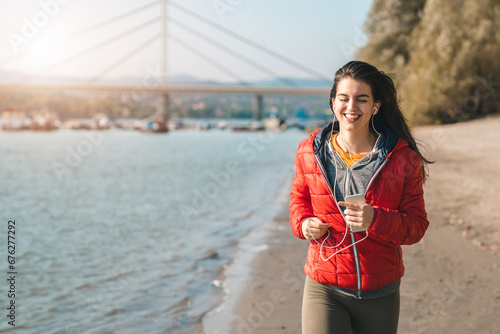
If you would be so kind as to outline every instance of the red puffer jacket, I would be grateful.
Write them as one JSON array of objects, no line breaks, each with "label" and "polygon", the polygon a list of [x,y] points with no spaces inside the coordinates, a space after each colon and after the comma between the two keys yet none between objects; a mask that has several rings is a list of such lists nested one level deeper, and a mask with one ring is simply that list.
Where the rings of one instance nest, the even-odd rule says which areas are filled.
[{"label": "red puffer jacket", "polygon": [[[429,224],[424,203],[423,192],[422,163],[418,156],[403,139],[396,140],[397,144],[386,156],[385,162],[369,187],[365,196],[366,200],[375,210],[375,216],[368,230],[369,234],[368,238],[342,251],[325,261],[320,257],[320,245],[313,240],[310,243],[305,270],[306,275],[318,282],[354,290],[365,291],[378,289],[401,278],[404,273],[401,245],[408,245],[418,242],[423,236]],[[298,237],[304,239],[301,229],[301,222],[308,217],[317,217],[322,221],[331,225],[330,231],[331,235],[323,245],[329,247],[334,246],[341,242],[345,231],[345,223],[319,164],[320,160],[314,146],[317,131],[300,143],[295,160],[296,170],[290,197],[290,217],[293,233]],[[336,251],[351,244],[351,238],[347,235],[341,247],[330,249],[322,247],[322,256],[326,259]],[[357,241],[366,236],[364,232],[353,233]],[[318,242],[324,242],[325,234]]]}]

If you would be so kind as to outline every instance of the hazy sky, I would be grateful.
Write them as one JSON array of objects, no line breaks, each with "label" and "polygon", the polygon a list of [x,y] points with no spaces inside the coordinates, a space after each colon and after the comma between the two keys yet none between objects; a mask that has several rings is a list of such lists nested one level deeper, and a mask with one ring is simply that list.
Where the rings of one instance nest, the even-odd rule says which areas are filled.
[{"label": "hazy sky", "polygon": [[[264,71],[251,65],[216,47],[171,20],[168,25],[172,38],[168,43],[168,74],[189,74],[202,79],[212,79],[224,81],[235,81],[235,77],[250,80],[268,79],[272,76],[269,71],[281,76],[309,78],[310,74],[284,63],[217,30],[179,10],[172,4],[177,3],[218,24],[330,78],[336,70],[354,56],[354,50],[364,42],[363,25],[371,5],[371,0],[350,1],[322,0],[169,0],[169,14],[172,18],[216,40],[222,45],[239,53],[268,69]],[[162,0],[108,0],[104,1],[90,0],[22,0],[14,1],[0,0],[0,72],[21,72],[41,78],[45,76],[60,76],[110,79],[128,76],[145,78],[152,69],[158,69],[161,63],[161,40],[154,37],[161,32],[161,21],[157,20],[140,29],[129,31],[161,16]],[[148,4],[155,4],[142,11],[94,30],[61,40],[60,39]],[[202,54],[225,67],[225,72],[201,57],[197,53]],[[138,50],[135,54],[117,64],[124,57],[134,50]],[[83,52],[97,46],[102,46],[89,53]],[[139,49],[140,45],[149,41],[149,45]],[[124,38],[111,40],[122,34]]]}]

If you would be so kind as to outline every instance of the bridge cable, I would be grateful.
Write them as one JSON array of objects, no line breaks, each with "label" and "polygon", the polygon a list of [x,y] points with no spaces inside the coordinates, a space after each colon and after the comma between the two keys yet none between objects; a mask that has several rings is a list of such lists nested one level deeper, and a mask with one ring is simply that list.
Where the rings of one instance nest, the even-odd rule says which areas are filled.
[{"label": "bridge cable", "polygon": [[88,83],[93,83],[98,80],[104,75],[113,69],[120,65],[134,55],[140,51],[141,51],[150,44],[161,37],[162,33],[158,33],[158,34],[151,38],[146,41],[123,57],[116,61],[111,65],[102,71],[97,75],[95,77],[88,81]]},{"label": "bridge cable", "polygon": [[170,0],[169,4],[184,12],[213,27],[230,35],[235,38],[264,52],[290,65],[300,69],[321,80],[331,83],[332,79],[327,77],[322,74],[311,69],[291,59],[284,56],[249,39],[214,22],[179,4]]},{"label": "bridge cable", "polygon": [[178,25],[189,31],[193,34],[205,40],[211,44],[225,51],[255,67],[260,69],[262,71],[289,86],[296,86],[295,83],[285,78],[281,78],[279,75],[258,63],[250,59],[220,43],[202,33],[197,31],[183,23],[171,17],[168,17],[169,21],[173,22]]},{"label": "bridge cable", "polygon": [[175,41],[182,46],[211,64],[215,67],[232,77],[234,79],[238,80],[238,83],[247,86],[251,85],[250,84],[233,72],[219,63],[210,58],[205,54],[199,51],[198,49],[191,46],[184,41],[182,39],[178,38],[170,32],[169,35],[170,38]]}]

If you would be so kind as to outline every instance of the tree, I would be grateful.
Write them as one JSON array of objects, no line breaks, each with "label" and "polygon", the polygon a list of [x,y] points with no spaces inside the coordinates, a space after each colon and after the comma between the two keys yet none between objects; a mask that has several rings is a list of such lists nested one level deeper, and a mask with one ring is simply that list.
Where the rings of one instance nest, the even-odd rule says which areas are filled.
[{"label": "tree", "polygon": [[[403,107],[408,118],[419,123],[444,123],[465,120],[481,115],[497,111],[500,98],[498,93],[500,77],[500,30],[498,26],[500,15],[500,3],[495,0],[459,0],[451,2],[440,0],[389,1],[392,5],[383,5],[383,1],[376,0],[371,11],[375,15],[367,21],[366,29],[370,35],[369,42],[358,53],[359,58],[373,64],[383,71],[396,73],[394,80],[403,99]],[[377,17],[388,17],[381,23],[375,23]]]}]

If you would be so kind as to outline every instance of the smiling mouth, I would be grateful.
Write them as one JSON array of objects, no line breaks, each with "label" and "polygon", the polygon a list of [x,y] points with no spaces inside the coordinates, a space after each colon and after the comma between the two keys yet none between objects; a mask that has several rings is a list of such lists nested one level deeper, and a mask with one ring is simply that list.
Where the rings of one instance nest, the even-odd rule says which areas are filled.
[{"label": "smiling mouth", "polygon": [[360,118],[361,115],[349,114],[344,114],[344,118],[345,117],[350,120],[358,120],[356,119]]}]

